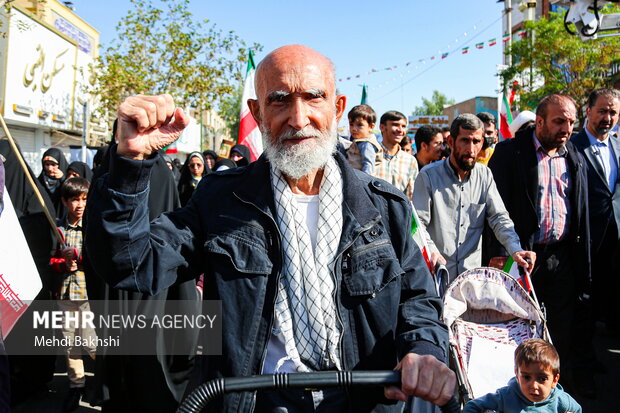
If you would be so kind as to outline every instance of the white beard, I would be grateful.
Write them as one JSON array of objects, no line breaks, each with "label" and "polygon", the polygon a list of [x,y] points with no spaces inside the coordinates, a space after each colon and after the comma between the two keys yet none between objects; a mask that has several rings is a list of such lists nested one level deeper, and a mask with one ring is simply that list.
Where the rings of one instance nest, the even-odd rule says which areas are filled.
[{"label": "white beard", "polygon": [[[263,138],[265,148],[264,152],[268,160],[279,170],[286,176],[292,179],[299,179],[309,174],[315,170],[324,168],[329,159],[335,151],[338,140],[337,129],[337,122],[335,118],[328,130],[322,131],[310,126],[298,131],[289,130],[285,132],[277,140],[271,134],[270,130],[264,127]],[[313,139],[309,139],[299,143],[291,145],[284,145],[283,141],[290,138],[301,138],[303,137],[318,137]]]}]

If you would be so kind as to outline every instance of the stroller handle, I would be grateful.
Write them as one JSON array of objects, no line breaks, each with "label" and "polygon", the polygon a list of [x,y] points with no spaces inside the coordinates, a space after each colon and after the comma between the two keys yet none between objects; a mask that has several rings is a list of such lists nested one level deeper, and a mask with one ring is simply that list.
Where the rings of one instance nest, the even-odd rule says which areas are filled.
[{"label": "stroller handle", "polygon": [[[326,371],[322,372],[302,373],[281,373],[270,375],[258,375],[246,377],[220,378],[203,383],[184,399],[178,409],[176,413],[199,413],[215,397],[228,393],[246,391],[282,389],[310,389],[332,387],[338,387],[345,388],[361,386],[377,386],[400,385],[401,381],[401,375],[399,371]],[[443,413],[461,413],[461,408],[454,395],[446,405],[440,407]]]}]

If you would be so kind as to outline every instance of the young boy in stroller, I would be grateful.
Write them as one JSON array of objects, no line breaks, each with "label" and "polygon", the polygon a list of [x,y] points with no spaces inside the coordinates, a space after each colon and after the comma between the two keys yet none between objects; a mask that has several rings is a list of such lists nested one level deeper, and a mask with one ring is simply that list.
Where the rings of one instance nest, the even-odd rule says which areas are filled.
[{"label": "young boy in stroller", "polygon": [[477,399],[472,400],[466,404],[463,413],[485,412],[489,410],[505,413],[529,412],[578,413],[582,412],[581,406],[566,392],[558,382],[560,377],[560,362],[558,354],[553,345],[541,339],[530,339],[520,343],[515,352],[515,377],[509,381],[508,386],[500,388],[494,393],[490,393]]}]

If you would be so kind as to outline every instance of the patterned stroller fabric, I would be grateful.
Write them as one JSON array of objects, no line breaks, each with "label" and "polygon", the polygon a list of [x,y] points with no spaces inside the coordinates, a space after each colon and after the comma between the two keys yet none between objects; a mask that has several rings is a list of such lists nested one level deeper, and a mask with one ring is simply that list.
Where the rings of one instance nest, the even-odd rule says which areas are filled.
[{"label": "patterned stroller fabric", "polygon": [[[503,382],[496,383],[496,387],[490,390],[489,383],[493,378],[487,377],[483,380],[471,380],[467,377],[474,373],[477,377],[486,376],[510,377],[514,374],[512,366],[512,357],[507,350],[514,349],[523,341],[530,338],[548,338],[543,314],[539,306],[514,278],[500,270],[492,268],[480,268],[464,272],[449,285],[443,297],[444,305],[443,318],[450,332],[450,340],[457,366],[461,371],[465,383],[459,383],[466,387],[470,397],[476,398],[507,384]],[[482,367],[471,364],[472,346],[478,346],[477,351],[484,347],[486,365]],[[499,372],[489,371],[489,364],[508,371]],[[476,385],[481,381],[486,383],[482,385]],[[495,355],[493,349],[498,349]]]}]

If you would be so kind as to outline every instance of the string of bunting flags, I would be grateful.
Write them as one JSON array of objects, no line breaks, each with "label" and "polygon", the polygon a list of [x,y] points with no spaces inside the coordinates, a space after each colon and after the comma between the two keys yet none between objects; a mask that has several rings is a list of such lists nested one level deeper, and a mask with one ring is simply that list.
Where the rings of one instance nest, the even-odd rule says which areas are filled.
[{"label": "string of bunting flags", "polygon": [[[345,82],[354,79],[358,79],[364,76],[372,75],[374,73],[385,71],[393,71],[403,67],[408,67],[415,62],[409,61],[401,65],[395,65],[386,67],[382,69],[372,68],[368,71],[362,74],[357,74],[357,75],[338,78],[338,82]],[[450,54],[449,52],[441,52],[440,54],[431,56],[425,59],[419,59],[418,63],[426,64],[426,60],[434,61],[439,58],[442,60],[447,58]],[[475,44],[475,48],[479,50],[484,48],[485,46],[490,47],[497,45],[497,38],[492,38],[485,42],[480,42]],[[504,34],[501,39],[504,44],[511,39],[511,34]],[[521,39],[525,37],[526,33],[526,29],[521,29],[516,33]],[[461,48],[461,54],[468,54],[470,50],[469,46]],[[467,31],[463,34],[467,37]],[[477,28],[474,25],[474,30]]]}]

